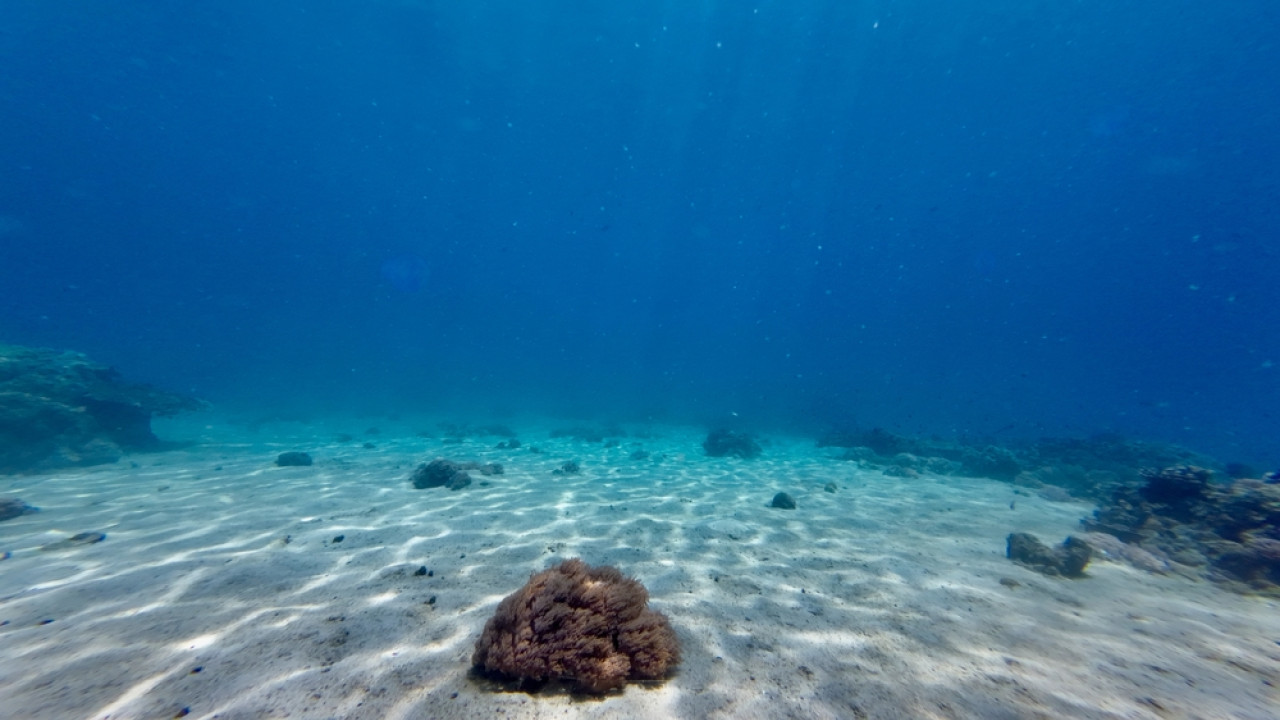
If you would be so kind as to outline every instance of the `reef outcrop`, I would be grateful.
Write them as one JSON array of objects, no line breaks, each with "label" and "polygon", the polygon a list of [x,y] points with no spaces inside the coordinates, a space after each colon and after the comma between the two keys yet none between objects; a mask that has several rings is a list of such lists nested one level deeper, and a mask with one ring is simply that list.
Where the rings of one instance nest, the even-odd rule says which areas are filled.
[{"label": "reef outcrop", "polygon": [[1117,488],[1142,482],[1141,468],[1181,465],[1214,466],[1214,460],[1186,449],[1166,444],[1137,441],[1106,433],[1080,438],[1045,438],[997,443],[991,440],[973,437],[949,439],[908,437],[878,428],[862,431],[846,430],[832,431],[818,438],[817,446],[846,448],[844,459],[882,470],[886,475],[907,478],[930,474],[992,478],[1031,488],[1060,488],[1068,498],[1098,500],[1108,498]]},{"label": "reef outcrop", "polygon": [[1118,488],[1083,524],[1091,531],[1108,533],[1189,568],[1199,568],[1208,578],[1241,589],[1280,595],[1280,485],[1261,479],[1238,479],[1228,483],[1216,482],[1213,471],[1197,466],[1177,465],[1142,471],[1145,483]]},{"label": "reef outcrop", "polygon": [[158,390],[150,386],[125,382],[115,369],[96,364],[80,353],[0,344],[0,473],[12,473],[116,462],[125,452],[157,450],[164,446],[151,430],[152,417],[170,416],[204,407],[202,401],[185,395]]}]

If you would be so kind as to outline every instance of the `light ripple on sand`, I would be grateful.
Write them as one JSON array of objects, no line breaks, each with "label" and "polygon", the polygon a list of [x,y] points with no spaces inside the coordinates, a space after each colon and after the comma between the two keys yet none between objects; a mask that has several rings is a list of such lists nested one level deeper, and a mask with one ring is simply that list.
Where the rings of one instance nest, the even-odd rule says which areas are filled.
[{"label": "light ripple on sand", "polygon": [[[372,451],[324,442],[331,430],[292,425],[237,439],[213,427],[202,445],[104,468],[9,480],[8,490],[45,511],[0,524],[0,543],[15,554],[0,567],[0,694],[16,718],[170,717],[186,706],[194,717],[564,717],[1268,717],[1274,700],[1280,624],[1273,601],[1239,597],[1182,577],[1149,575],[1115,563],[1098,563],[1084,581],[1044,579],[1003,559],[1005,534],[1024,529],[1056,543],[1088,508],[1013,496],[1010,485],[978,479],[897,479],[859,470],[802,441],[777,441],[754,462],[700,457],[696,429],[671,428],[613,449],[540,435],[541,454],[497,450],[483,441],[453,445],[384,430]],[[466,677],[472,644],[495,605],[536,571],[573,556],[616,565],[645,582],[656,608],[670,615],[685,645],[685,661],[672,681],[658,688],[633,687],[600,702],[578,703],[565,696],[493,693]],[[412,490],[406,479],[414,464],[437,456],[505,463],[506,475],[482,478],[463,491]],[[108,532],[103,543],[45,554],[36,548],[82,529]],[[311,468],[275,468],[275,454],[303,447],[317,456]],[[794,512],[766,507],[778,490],[798,498]],[[569,458],[582,464],[581,475],[552,475]],[[651,460],[630,460],[636,446],[653,452]]]}]

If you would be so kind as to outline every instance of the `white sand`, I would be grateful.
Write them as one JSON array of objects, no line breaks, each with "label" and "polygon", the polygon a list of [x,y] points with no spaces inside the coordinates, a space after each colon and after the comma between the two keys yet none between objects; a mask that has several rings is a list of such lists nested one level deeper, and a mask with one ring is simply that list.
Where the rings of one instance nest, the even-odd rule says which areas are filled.
[{"label": "white sand", "polygon": [[[116,466],[0,479],[0,491],[41,507],[43,512],[0,523],[0,606],[0,712],[4,718],[170,718],[189,707],[190,718],[703,718],[1274,718],[1280,715],[1280,615],[1276,601],[1234,595],[1206,583],[1101,561],[1081,580],[1048,579],[1004,559],[1004,536],[1016,529],[1058,543],[1091,508],[1017,495],[1008,483],[958,478],[898,479],[859,469],[807,441],[774,441],[756,462],[705,458],[695,429],[660,429],[660,438],[624,440],[619,449],[558,439],[522,428],[525,450],[495,450],[496,437],[447,446],[400,429],[339,445],[330,426],[265,426],[254,430],[184,425],[166,428],[166,436],[202,438],[192,449],[132,457]],[[499,600],[537,571],[573,556],[619,567],[648,586],[652,606],[668,614],[684,645],[684,662],[670,682],[593,700],[550,689],[536,695],[497,691],[467,674],[474,641]],[[406,480],[413,464],[434,457],[503,462],[507,472],[460,491],[413,489]],[[38,547],[90,529],[109,534],[98,544],[44,553]],[[277,452],[309,450],[317,460],[310,468],[274,468]],[[766,507],[779,489],[796,496],[794,512]],[[583,465],[579,476],[556,476],[550,471],[572,457]],[[637,446],[655,453],[649,461],[628,459]],[[434,576],[413,575],[424,564]]]}]

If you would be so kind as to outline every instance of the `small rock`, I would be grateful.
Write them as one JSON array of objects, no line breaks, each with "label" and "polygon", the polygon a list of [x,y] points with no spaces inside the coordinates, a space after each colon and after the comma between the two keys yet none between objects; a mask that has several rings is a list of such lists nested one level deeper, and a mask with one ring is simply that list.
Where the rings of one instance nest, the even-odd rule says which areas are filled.
[{"label": "small rock", "polygon": [[345,535],[342,534],[335,536],[332,540],[333,543],[342,543],[345,539]]},{"label": "small rock", "polygon": [[784,509],[796,509],[796,502],[790,495],[784,492],[778,492],[773,498],[769,507]]},{"label": "small rock", "polygon": [[581,472],[580,465],[575,461],[571,460],[564,463],[558,468],[553,471],[553,475],[575,475]]},{"label": "small rock", "polygon": [[824,491],[830,493],[835,493],[838,489],[837,485],[833,482],[829,482],[824,485]]},{"label": "small rock", "polygon": [[426,576],[428,573],[428,569],[424,566],[420,566],[414,573],[415,576]]},{"label": "small rock", "polygon": [[1082,577],[1093,551],[1089,543],[1070,535],[1061,546],[1050,548],[1028,533],[1012,533],[1007,538],[1007,558],[1047,575],[1062,576],[1073,578]]},{"label": "small rock", "polygon": [[67,539],[57,542],[45,545],[40,548],[41,551],[54,551],[68,549],[82,545],[94,544],[100,542],[106,538],[105,533],[91,531],[78,533]]},{"label": "small rock", "polygon": [[38,508],[30,506],[17,498],[0,498],[0,521],[16,518],[26,514],[37,512]]},{"label": "small rock", "polygon": [[419,465],[412,474],[410,479],[414,488],[423,489],[443,486],[451,490],[458,490],[471,484],[472,479],[460,464],[443,459],[436,459],[431,462]]},{"label": "small rock", "polygon": [[309,453],[294,451],[282,453],[277,457],[275,462],[277,466],[283,467],[292,466],[310,466],[314,463]]}]

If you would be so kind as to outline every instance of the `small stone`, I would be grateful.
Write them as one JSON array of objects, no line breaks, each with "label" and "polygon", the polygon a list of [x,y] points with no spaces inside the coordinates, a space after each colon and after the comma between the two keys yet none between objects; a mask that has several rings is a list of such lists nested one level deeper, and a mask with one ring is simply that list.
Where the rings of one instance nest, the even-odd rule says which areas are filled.
[{"label": "small stone", "polygon": [[424,566],[420,566],[414,573],[415,576],[427,576],[429,570]]},{"label": "small stone", "polygon": [[0,520],[9,520],[27,514],[37,512],[38,509],[30,506],[17,498],[0,498]]},{"label": "small stone", "polygon": [[559,468],[553,470],[553,475],[575,475],[581,473],[581,468],[578,462],[572,460],[564,462]]},{"label": "small stone", "polygon": [[796,509],[796,502],[790,495],[784,492],[778,492],[773,498],[770,504],[770,507],[784,509]]},{"label": "small stone", "polygon": [[280,454],[275,461],[277,466],[283,467],[292,466],[310,466],[314,463],[309,453],[295,451],[291,451]]},{"label": "small stone", "polygon": [[1050,548],[1028,533],[1012,533],[1007,538],[1007,557],[1012,560],[1044,574],[1074,578],[1082,577],[1093,552],[1092,548],[1084,541],[1072,536],[1068,537],[1061,546]]},{"label": "small stone", "polygon": [[40,551],[54,551],[68,549],[78,546],[92,544],[100,542],[106,538],[106,534],[100,532],[93,531],[78,533],[67,539],[40,547]]},{"label": "small stone", "polygon": [[824,485],[824,491],[828,493],[835,493],[838,489],[837,485],[833,482],[829,482]]},{"label": "small stone", "polygon": [[472,480],[470,476],[460,464],[440,458],[427,463],[420,464],[411,475],[410,480],[415,489],[424,489],[444,486],[450,490],[458,490],[471,484]]},{"label": "small stone", "polygon": [[335,536],[332,540],[333,543],[342,543],[345,539],[345,535],[340,534],[340,535]]}]

